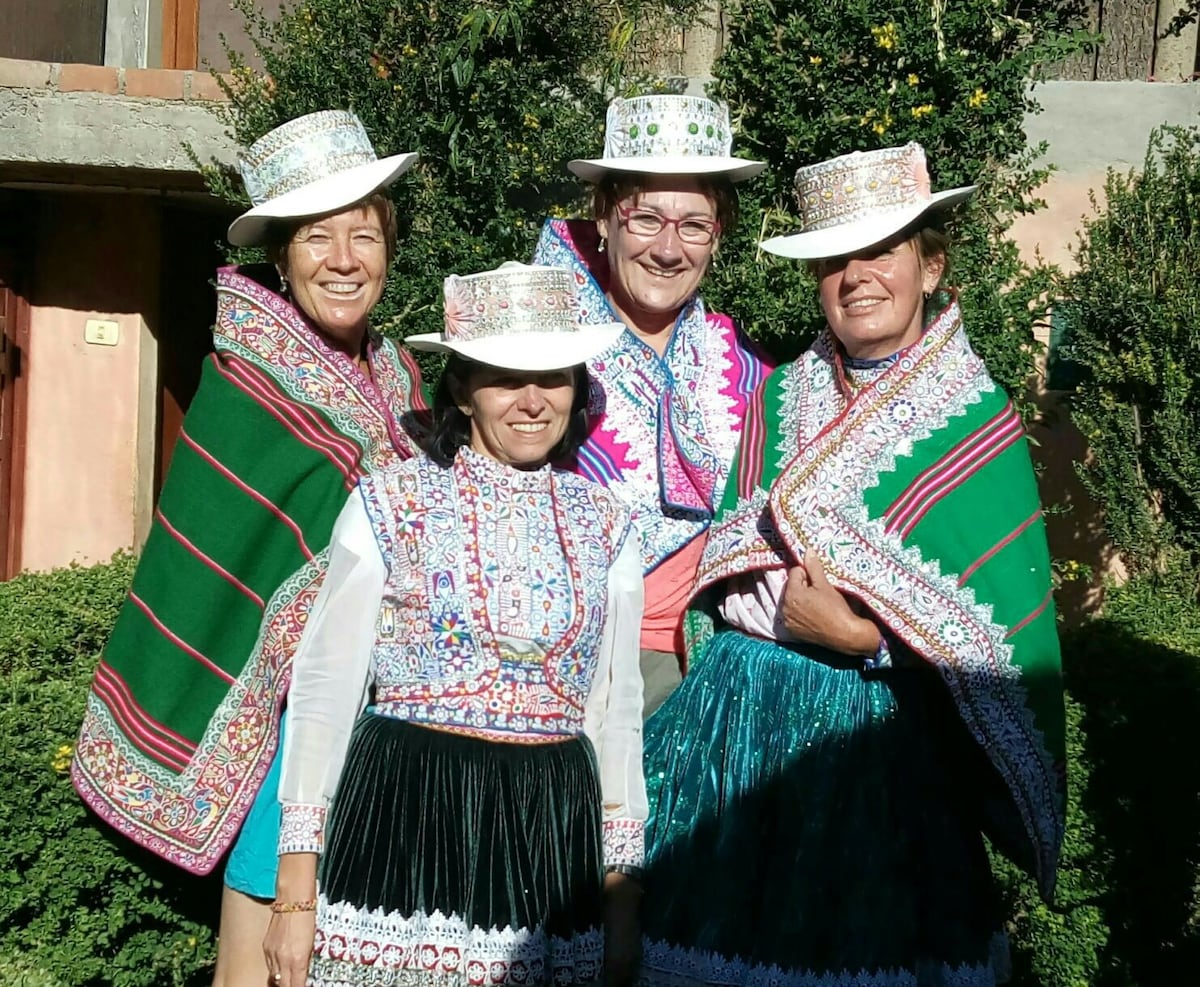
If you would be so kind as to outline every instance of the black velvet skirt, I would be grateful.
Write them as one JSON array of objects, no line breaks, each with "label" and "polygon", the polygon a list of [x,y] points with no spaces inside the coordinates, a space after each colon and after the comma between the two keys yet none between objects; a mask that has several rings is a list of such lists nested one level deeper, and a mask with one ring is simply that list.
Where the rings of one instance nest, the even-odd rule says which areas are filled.
[{"label": "black velvet skirt", "polygon": [[356,725],[330,818],[321,868],[317,934],[310,974],[311,985],[403,985],[587,984],[600,978],[603,958],[601,801],[595,755],[586,737],[539,744],[503,743],[435,730],[368,711]]}]

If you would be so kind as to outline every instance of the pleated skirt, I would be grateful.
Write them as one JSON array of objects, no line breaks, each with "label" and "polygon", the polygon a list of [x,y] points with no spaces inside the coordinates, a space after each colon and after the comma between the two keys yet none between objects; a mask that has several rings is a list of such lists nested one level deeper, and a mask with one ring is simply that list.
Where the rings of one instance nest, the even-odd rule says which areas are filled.
[{"label": "pleated skirt", "polygon": [[601,801],[595,755],[586,737],[541,744],[500,743],[426,728],[368,711],[356,724],[339,788],[332,805],[319,876],[320,892],[310,983],[316,987],[415,985],[569,985],[594,983],[603,964]]},{"label": "pleated skirt", "polygon": [[651,811],[646,833],[647,865],[642,911],[645,985],[711,984],[762,987],[991,987],[1003,978],[1004,954],[990,872],[967,765],[978,765],[971,741],[936,673],[927,668],[865,673],[829,653],[805,653],[727,630],[716,634],[680,686],[646,724],[645,761]]}]

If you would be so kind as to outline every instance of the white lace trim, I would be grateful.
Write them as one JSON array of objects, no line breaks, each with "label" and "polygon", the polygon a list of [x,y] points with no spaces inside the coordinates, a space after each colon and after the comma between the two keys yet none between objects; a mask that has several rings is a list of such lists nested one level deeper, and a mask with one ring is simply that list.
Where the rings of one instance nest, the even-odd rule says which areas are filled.
[{"label": "white lace trim", "polygon": [[476,987],[513,984],[546,984],[565,985],[591,983],[599,978],[603,963],[603,931],[594,927],[569,939],[550,936],[541,929],[486,929],[469,925],[457,915],[415,913],[411,917],[378,909],[361,909],[347,902],[331,902],[323,895],[319,898],[317,931],[309,977],[310,987],[389,987],[413,984]]},{"label": "white lace trim", "polygon": [[955,966],[935,963],[923,964],[919,970],[898,969],[822,972],[807,970],[783,969],[775,965],[753,964],[737,958],[729,959],[714,953],[671,945],[658,941],[646,941],[639,987],[687,987],[699,984],[727,987],[996,987],[997,979],[991,963]]},{"label": "white lace trim", "polygon": [[282,806],[277,851],[280,855],[294,853],[315,853],[320,854],[323,850],[326,808],[322,806],[294,803],[287,803]]}]

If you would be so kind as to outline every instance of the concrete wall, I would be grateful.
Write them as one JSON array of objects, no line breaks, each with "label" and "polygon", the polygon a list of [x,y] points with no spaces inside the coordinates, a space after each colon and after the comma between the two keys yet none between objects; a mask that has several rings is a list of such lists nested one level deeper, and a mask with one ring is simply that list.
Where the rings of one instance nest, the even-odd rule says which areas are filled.
[{"label": "concrete wall", "polygon": [[[141,382],[143,366],[155,366],[155,349],[146,324],[149,314],[157,311],[159,228],[154,202],[140,195],[41,194],[38,198],[31,299],[31,351],[25,364],[28,383],[28,420],[22,567],[38,571],[71,561],[103,561],[117,548],[134,545],[147,505],[142,489],[153,478],[155,414],[153,397],[148,403]],[[85,342],[85,323],[90,317],[114,321],[119,325],[118,343],[112,346]]]}]

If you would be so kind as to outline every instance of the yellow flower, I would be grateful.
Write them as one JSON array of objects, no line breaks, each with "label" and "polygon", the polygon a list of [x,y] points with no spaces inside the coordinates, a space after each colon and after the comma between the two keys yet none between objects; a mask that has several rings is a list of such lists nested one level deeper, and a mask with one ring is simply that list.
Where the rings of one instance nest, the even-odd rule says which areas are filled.
[{"label": "yellow flower", "polygon": [[881,119],[876,122],[872,129],[878,135],[882,136],[890,127],[893,121],[888,111],[885,111]]},{"label": "yellow flower", "polygon": [[536,130],[540,129],[540,123],[538,119],[535,115],[528,113],[524,115],[523,121],[524,127],[528,129]]},{"label": "yellow flower", "polygon": [[885,50],[890,50],[896,47],[896,30],[894,22],[890,22],[881,26],[872,27],[871,32],[877,46]]},{"label": "yellow flower", "polygon": [[933,104],[923,104],[923,105],[912,107],[911,114],[914,119],[919,119],[934,112],[935,108]]},{"label": "yellow flower", "polygon": [[410,44],[405,44],[401,51],[404,56],[409,58],[414,57],[417,53],[417,49]]},{"label": "yellow flower", "polygon": [[920,80],[918,75],[914,73],[910,73],[907,77],[907,81],[909,86],[915,86],[919,84]]},{"label": "yellow flower", "polygon": [[820,55],[813,55],[809,59],[811,65],[817,66],[823,63],[823,59]]},{"label": "yellow flower", "polygon": [[988,100],[988,94],[981,88],[977,88],[974,92],[968,99],[968,104],[971,109],[978,109]]}]

